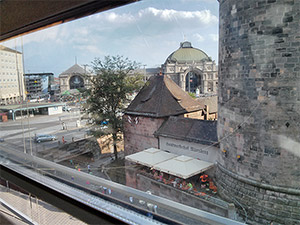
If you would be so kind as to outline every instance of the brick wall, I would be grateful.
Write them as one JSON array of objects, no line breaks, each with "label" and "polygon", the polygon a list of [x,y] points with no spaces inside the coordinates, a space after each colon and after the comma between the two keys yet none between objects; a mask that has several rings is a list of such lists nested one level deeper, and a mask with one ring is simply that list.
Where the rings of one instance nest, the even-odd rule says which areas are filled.
[{"label": "brick wall", "polygon": [[139,116],[132,116],[124,115],[124,119],[123,123],[124,125],[124,149],[125,155],[129,155],[146,149],[151,147],[158,148],[158,140],[153,134],[161,125],[165,119],[161,118],[155,118]]},{"label": "brick wall", "polygon": [[[285,218],[291,224],[300,224],[299,212],[300,192],[300,125],[300,65],[300,0],[259,0],[255,1],[243,0],[220,0],[219,83],[219,90],[218,135],[221,141],[218,162],[224,169],[217,172],[219,188],[225,197],[234,196],[246,209],[251,220],[263,225],[272,222],[284,223]],[[243,178],[239,180],[234,176],[227,176],[225,171],[249,180],[248,184]],[[256,181],[261,186],[255,186]],[[226,149],[226,154],[221,151]]]}]

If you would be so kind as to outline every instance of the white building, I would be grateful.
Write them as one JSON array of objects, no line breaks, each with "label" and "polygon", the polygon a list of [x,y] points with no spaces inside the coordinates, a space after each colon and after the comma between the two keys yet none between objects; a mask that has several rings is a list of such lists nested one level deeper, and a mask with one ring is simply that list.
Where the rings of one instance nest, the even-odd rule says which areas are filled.
[{"label": "white building", "polygon": [[23,70],[22,53],[19,52],[1,45],[0,46],[0,104],[10,104],[19,103],[22,99],[24,100],[26,95],[25,93],[25,89],[23,75]]},{"label": "white building", "polygon": [[190,42],[184,41],[186,42],[180,43],[180,48],[172,53],[170,55],[162,66],[163,72],[165,75],[169,75],[171,79],[185,91],[194,93],[197,95],[217,95],[218,79],[218,69],[216,64],[206,53],[199,49],[193,48]]}]

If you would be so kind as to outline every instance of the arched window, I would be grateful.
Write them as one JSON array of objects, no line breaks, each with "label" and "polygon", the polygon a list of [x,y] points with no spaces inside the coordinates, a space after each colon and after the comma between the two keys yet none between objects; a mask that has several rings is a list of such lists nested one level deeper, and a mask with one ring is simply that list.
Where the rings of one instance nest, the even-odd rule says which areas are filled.
[{"label": "arched window", "polygon": [[188,74],[186,76],[186,86],[185,90],[188,92],[196,93],[197,87],[201,93],[202,90],[201,85],[201,79],[200,75],[196,74],[197,73],[190,71],[192,72],[188,72]]},{"label": "arched window", "polygon": [[84,81],[82,77],[78,75],[74,75],[76,76],[71,77],[70,82],[69,80],[70,89],[74,89],[83,88],[84,86]]}]

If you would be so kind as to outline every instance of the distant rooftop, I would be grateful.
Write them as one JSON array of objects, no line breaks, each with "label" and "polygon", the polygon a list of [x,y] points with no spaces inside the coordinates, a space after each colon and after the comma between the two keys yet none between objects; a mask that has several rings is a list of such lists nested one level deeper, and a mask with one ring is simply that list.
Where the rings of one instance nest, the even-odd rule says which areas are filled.
[{"label": "distant rooftop", "polygon": [[181,115],[186,113],[198,111],[204,108],[204,105],[200,102],[198,102],[192,98],[185,92],[173,81],[167,76],[162,75],[162,76],[157,75],[151,77],[146,83],[142,89],[131,103],[124,113],[128,114],[141,115],[152,117],[165,117],[175,115]]},{"label": "distant rooftop", "polygon": [[186,141],[195,142],[206,145],[212,145],[218,143],[217,130],[217,121],[202,120],[194,119],[179,117],[170,117],[167,121],[163,123],[161,127],[155,132],[155,135],[165,137],[173,138]]},{"label": "distant rooftop", "polygon": [[195,48],[192,47],[191,42],[186,41],[181,43],[180,44],[180,48],[169,55],[169,56],[166,61],[166,62],[173,63],[188,63],[204,61],[211,61],[211,60],[205,52],[199,49]]},{"label": "distant rooftop", "polygon": [[60,74],[60,75],[64,75],[77,74],[85,74],[88,72],[86,71],[82,68],[82,67],[77,64],[74,64],[74,65],[65,71]]}]

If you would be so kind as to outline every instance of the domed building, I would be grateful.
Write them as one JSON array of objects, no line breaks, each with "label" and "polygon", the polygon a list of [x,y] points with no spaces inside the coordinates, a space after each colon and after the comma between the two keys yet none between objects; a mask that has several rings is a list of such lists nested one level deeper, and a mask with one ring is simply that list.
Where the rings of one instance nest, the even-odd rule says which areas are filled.
[{"label": "domed building", "polygon": [[180,48],[175,51],[169,55],[162,67],[164,75],[169,75],[172,80],[185,91],[194,93],[199,96],[200,95],[212,95],[217,94],[218,79],[217,66],[215,62],[203,51],[199,49],[192,47],[191,42],[187,41],[180,43]]}]

